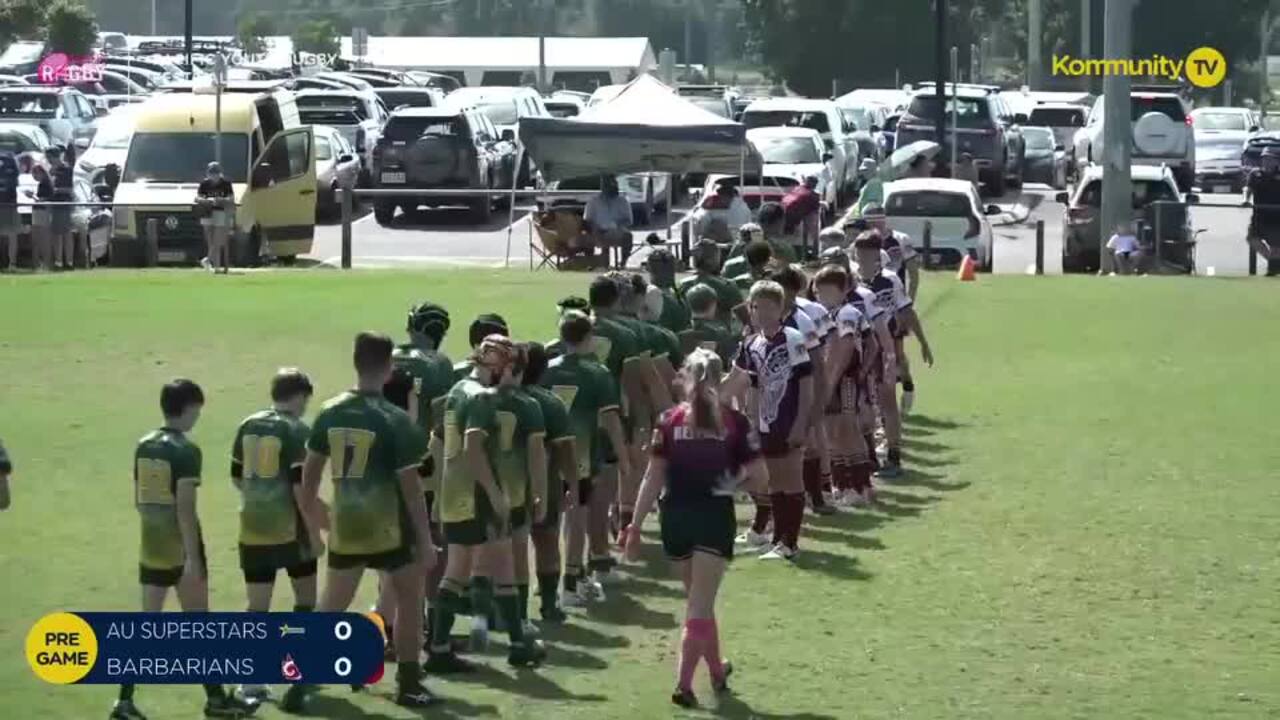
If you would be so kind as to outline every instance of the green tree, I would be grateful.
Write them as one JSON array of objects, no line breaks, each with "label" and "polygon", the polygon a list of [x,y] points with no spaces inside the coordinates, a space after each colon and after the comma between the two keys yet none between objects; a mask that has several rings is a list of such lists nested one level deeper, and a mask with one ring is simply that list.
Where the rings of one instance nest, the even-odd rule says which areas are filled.
[{"label": "green tree", "polygon": [[41,0],[3,0],[0,4],[0,46],[6,46],[15,40],[26,39],[35,39],[40,36],[45,26],[48,3]]},{"label": "green tree", "polygon": [[49,8],[47,16],[47,39],[51,50],[64,53],[71,56],[84,56],[90,53],[97,38],[98,30],[95,15],[78,0],[56,0]]},{"label": "green tree", "polygon": [[264,38],[275,34],[274,24],[269,16],[262,13],[252,13],[242,17],[237,28],[237,38],[243,50],[247,54],[255,55],[263,53],[266,49]]},{"label": "green tree", "polygon": [[305,52],[317,54],[337,54],[340,50],[340,41],[338,37],[338,29],[333,21],[327,18],[307,20],[299,24],[292,34],[293,47],[295,52]]}]

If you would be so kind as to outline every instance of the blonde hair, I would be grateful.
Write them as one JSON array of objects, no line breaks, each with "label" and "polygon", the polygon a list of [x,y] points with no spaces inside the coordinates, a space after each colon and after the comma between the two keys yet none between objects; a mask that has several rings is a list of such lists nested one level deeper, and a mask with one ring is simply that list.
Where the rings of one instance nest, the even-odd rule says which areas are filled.
[{"label": "blonde hair", "polygon": [[780,305],[784,304],[786,295],[783,286],[777,282],[772,280],[761,280],[756,282],[751,286],[748,297],[748,301],[753,302],[763,299],[772,301]]},{"label": "blonde hair", "polygon": [[695,430],[719,436],[723,435],[724,429],[719,400],[718,388],[723,372],[723,362],[717,354],[705,348],[697,348],[686,357],[681,372],[686,385],[687,398],[691,413],[690,422]]}]

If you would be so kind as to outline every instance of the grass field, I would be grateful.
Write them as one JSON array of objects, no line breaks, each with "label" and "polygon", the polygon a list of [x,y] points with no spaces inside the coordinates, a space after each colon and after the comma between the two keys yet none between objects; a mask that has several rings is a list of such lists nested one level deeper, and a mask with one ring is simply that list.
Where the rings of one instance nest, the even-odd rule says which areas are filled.
[{"label": "grass field", "polygon": [[[989,277],[969,286],[940,275],[928,278],[920,303],[939,359],[934,370],[917,369],[920,396],[907,435],[908,477],[883,491],[883,507],[807,524],[798,566],[735,562],[722,594],[723,647],[738,667],[735,696],[708,710],[684,714],[668,706],[680,597],[655,549],[609,602],[550,634],[550,665],[516,675],[495,655],[475,680],[434,683],[450,702],[427,717],[591,718],[725,717],[847,720],[853,718],[1272,718],[1280,716],[1280,447],[1272,418],[1280,401],[1274,358],[1280,357],[1280,287],[1266,281]],[[114,693],[106,687],[43,687],[25,666],[20,645],[31,622],[50,610],[134,610],[137,518],[131,505],[130,456],[134,440],[157,424],[157,386],[179,374],[201,381],[210,400],[194,435],[205,451],[206,475],[200,501],[211,565],[214,608],[238,609],[244,602],[235,557],[236,498],[221,463],[238,420],[264,403],[268,375],[280,364],[299,364],[312,373],[325,397],[349,382],[349,340],[355,331],[370,328],[399,333],[409,303],[430,297],[450,306],[456,327],[447,349],[461,352],[467,324],[478,311],[502,310],[521,337],[550,337],[556,297],[584,290],[585,276],[457,271],[409,273],[270,273],[216,278],[188,272],[0,278],[0,433],[15,458],[14,507],[0,516],[0,693],[10,718],[104,718]],[[416,718],[390,703],[388,681],[364,696],[326,690],[316,713],[335,718]],[[199,689],[141,688],[139,704],[153,719],[197,716]],[[704,673],[696,689],[711,703]]]}]

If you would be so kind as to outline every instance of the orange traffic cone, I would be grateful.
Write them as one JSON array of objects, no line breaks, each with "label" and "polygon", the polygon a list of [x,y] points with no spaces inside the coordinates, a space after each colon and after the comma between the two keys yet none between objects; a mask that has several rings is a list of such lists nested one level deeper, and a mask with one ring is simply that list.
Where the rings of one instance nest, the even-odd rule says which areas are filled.
[{"label": "orange traffic cone", "polygon": [[966,254],[963,258],[957,275],[957,279],[964,282],[972,282],[976,280],[976,264],[972,257]]}]

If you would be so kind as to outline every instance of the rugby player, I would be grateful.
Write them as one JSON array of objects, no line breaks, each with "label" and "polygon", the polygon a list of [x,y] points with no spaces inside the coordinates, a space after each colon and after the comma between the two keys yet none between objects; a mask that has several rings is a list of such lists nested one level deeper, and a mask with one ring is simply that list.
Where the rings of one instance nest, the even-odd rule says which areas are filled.
[{"label": "rugby player", "polygon": [[13,471],[13,467],[9,456],[1,442],[0,444],[0,511],[8,509],[10,505],[11,501],[9,482]]},{"label": "rugby player", "polygon": [[677,668],[677,685],[671,701],[683,707],[695,707],[698,702],[692,690],[692,680],[700,659],[706,662],[716,693],[727,691],[731,665],[722,659],[714,604],[728,562],[733,556],[735,526],[733,492],[744,474],[755,484],[768,485],[767,468],[761,459],[759,440],[744,415],[722,403],[717,391],[724,371],[719,357],[709,350],[697,349],[687,358],[680,374],[686,400],[664,414],[654,432],[648,466],[637,503],[635,521],[623,532],[627,557],[638,560],[643,524],[656,500],[660,507],[661,534],[664,550],[678,570],[686,591],[686,616]]},{"label": "rugby player", "polygon": [[[883,207],[877,204],[871,204],[864,211],[869,227],[879,232],[882,238],[882,244],[887,260],[884,264],[885,269],[895,273],[902,282],[913,304],[917,296],[920,279],[920,269],[922,258],[912,245],[910,236],[898,231],[887,228],[885,211]],[[899,372],[899,381],[903,389],[901,404],[901,416],[909,414],[914,401],[915,389],[908,358],[903,347],[903,335],[895,335],[897,357]]]},{"label": "rugby player", "polygon": [[[745,338],[726,383],[726,394],[733,396],[749,385],[751,389],[755,426],[760,435],[762,451],[767,463],[774,529],[772,548],[760,558],[793,560],[796,556],[805,503],[802,469],[805,442],[809,428],[814,399],[813,365],[803,335],[795,329],[785,325],[786,291],[776,282],[765,280],[753,286],[749,295],[753,333]],[[763,531],[754,525],[751,530],[758,534]],[[757,485],[747,487],[758,492],[762,489]],[[752,546],[753,537],[743,538]],[[757,505],[757,522],[761,510]]]},{"label": "rugby player", "polygon": [[687,302],[687,291],[696,285],[701,284],[711,287],[717,294],[717,319],[732,328],[736,327],[735,309],[743,304],[743,296],[737,285],[720,274],[721,264],[721,255],[719,247],[713,240],[704,238],[696,243],[690,252],[695,272],[693,276],[684,279],[679,286],[679,294]]},{"label": "rugby player", "polygon": [[[310,612],[315,608],[317,591],[317,558],[321,549],[320,528],[307,526],[299,508],[298,497],[301,493],[302,469],[306,455],[306,444],[310,429],[302,419],[314,390],[308,375],[295,368],[282,368],[273,377],[270,390],[272,406],[249,416],[240,424],[233,442],[230,475],[241,496],[239,554],[247,595],[247,609],[251,612],[269,612],[277,571],[284,569],[293,586],[295,612]],[[242,696],[261,702],[270,696],[267,685],[246,685],[241,688]]]},{"label": "rugby player", "polygon": [[[391,338],[378,333],[362,332],[355,337],[353,355],[357,386],[328,401],[314,420],[303,470],[300,505],[309,525],[329,529],[328,573],[318,610],[330,612],[344,612],[351,604],[366,568],[388,572],[398,609],[421,607],[425,575],[437,561],[419,469],[426,450],[426,440],[409,414],[386,400],[381,392],[393,373]],[[393,629],[397,661],[395,702],[406,707],[423,707],[439,700],[424,685],[418,660],[422,635],[422,613],[401,612]],[[291,685],[281,707],[290,712],[302,711],[309,686]],[[333,483],[333,506],[328,518],[318,495],[326,466]]]},{"label": "rugby player", "polygon": [[753,240],[744,247],[742,255],[726,262],[723,271],[723,275],[735,283],[741,290],[746,291],[758,280],[764,279],[773,258],[772,245],[762,240]]},{"label": "rugby player", "polygon": [[690,353],[694,348],[701,347],[716,352],[726,367],[736,355],[741,335],[734,334],[728,327],[717,319],[717,305],[718,297],[713,289],[706,285],[695,285],[687,291],[686,296],[693,317],[690,330],[681,334],[682,347]]},{"label": "rugby player", "polygon": [[690,314],[688,309],[678,298],[676,292],[676,281],[677,265],[675,257],[666,248],[656,248],[650,252],[645,264],[648,272],[650,285],[660,290],[663,301],[658,321],[662,326],[676,333],[686,330],[690,325]]},{"label": "rugby player", "polygon": [[[579,503],[578,448],[569,413],[569,407],[559,395],[541,384],[548,366],[547,353],[540,343],[528,343],[526,349],[526,365],[522,378],[523,390],[538,403],[542,412],[546,429],[545,438],[549,460],[547,484],[531,529],[540,604],[540,616],[544,622],[556,624],[564,622],[566,617],[558,602],[562,562],[560,550],[561,516],[575,513]],[[527,572],[520,587],[522,615],[527,618],[528,577]],[[581,560],[581,543],[577,557]]]},{"label": "rugby player", "polygon": [[[204,395],[199,385],[189,379],[175,379],[162,387],[159,400],[165,424],[141,438],[136,447],[133,464],[134,498],[141,522],[139,580],[142,587],[142,612],[162,612],[170,587],[175,590],[181,609],[185,612],[208,612],[208,569],[196,499],[202,472],[202,455],[199,447],[187,437],[199,419],[204,402]],[[257,704],[228,693],[219,684],[205,684],[206,701],[204,712],[205,717],[238,718],[250,716],[257,710]],[[118,697],[109,716],[111,720],[146,720],[134,703],[135,685],[120,685]]]},{"label": "rugby player", "polygon": [[[589,530],[595,529],[599,505],[595,497],[601,483],[605,453],[604,440],[608,439],[611,447],[625,447],[625,433],[621,415],[621,396],[614,375],[599,361],[597,340],[592,319],[579,311],[569,310],[562,315],[559,324],[559,336],[563,354],[551,361],[541,380],[542,386],[549,389],[562,400],[569,410],[571,428],[575,439],[577,465],[575,477],[578,488],[577,507],[570,509],[566,516],[564,577],[561,606],[579,606],[602,595],[602,591],[586,578],[583,557]],[[623,471],[630,473],[629,460],[623,457]]]}]

